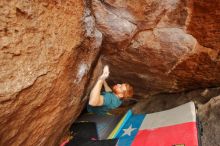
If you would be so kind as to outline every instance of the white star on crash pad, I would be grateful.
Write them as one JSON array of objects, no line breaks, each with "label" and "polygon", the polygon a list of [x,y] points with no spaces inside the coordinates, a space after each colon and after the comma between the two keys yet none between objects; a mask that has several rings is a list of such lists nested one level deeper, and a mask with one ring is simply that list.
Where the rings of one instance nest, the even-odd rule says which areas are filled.
[{"label": "white star on crash pad", "polygon": [[123,129],[124,132],[122,136],[128,135],[129,136],[132,134],[130,133],[136,129],[138,128],[132,128],[132,125],[130,125],[129,128],[125,129]]}]

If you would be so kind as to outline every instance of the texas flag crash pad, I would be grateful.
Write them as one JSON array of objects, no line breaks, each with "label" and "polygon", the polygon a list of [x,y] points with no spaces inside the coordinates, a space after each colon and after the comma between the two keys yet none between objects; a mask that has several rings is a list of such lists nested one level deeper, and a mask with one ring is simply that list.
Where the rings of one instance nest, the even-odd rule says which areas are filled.
[{"label": "texas flag crash pad", "polygon": [[109,139],[117,138],[119,139],[117,143],[118,146],[198,146],[198,136],[196,120],[196,114],[194,102],[190,102],[185,104],[169,110],[144,115],[142,114],[140,115],[134,114],[129,110],[127,113],[118,124],[109,136]]}]

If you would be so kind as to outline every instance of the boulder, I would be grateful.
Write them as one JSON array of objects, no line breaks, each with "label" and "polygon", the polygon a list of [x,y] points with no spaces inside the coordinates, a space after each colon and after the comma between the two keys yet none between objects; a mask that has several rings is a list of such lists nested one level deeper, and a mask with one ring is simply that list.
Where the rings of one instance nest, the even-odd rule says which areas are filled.
[{"label": "boulder", "polygon": [[72,121],[74,121],[80,113],[86,100],[83,100],[85,89],[99,54],[99,46],[102,41],[102,35],[98,30],[94,28],[94,20],[89,11],[85,9],[86,5],[82,0],[58,1],[18,1],[14,0],[10,1],[4,0],[0,2],[0,17],[1,21],[0,28],[0,117],[0,145],[4,146],[35,145],[39,145],[52,146],[57,145],[64,134],[67,130]]},{"label": "boulder", "polygon": [[[217,6],[220,2],[214,1],[211,2],[207,1],[202,2],[195,0],[161,0],[157,1],[153,0],[148,1],[142,0],[138,1],[116,0],[106,0],[104,1],[92,0],[92,9],[97,23],[97,27],[104,35],[104,39],[102,45],[102,50],[101,63],[110,65],[111,74],[109,80],[112,84],[124,82],[128,82],[135,87],[135,94],[136,98],[143,98],[149,95],[165,92],[178,92],[201,88],[220,86],[220,81],[219,38],[219,28],[218,17],[219,13],[214,13],[219,11]],[[206,33],[210,37],[205,37]],[[125,21],[127,22],[125,26]],[[196,26],[201,24],[201,26]]]}]

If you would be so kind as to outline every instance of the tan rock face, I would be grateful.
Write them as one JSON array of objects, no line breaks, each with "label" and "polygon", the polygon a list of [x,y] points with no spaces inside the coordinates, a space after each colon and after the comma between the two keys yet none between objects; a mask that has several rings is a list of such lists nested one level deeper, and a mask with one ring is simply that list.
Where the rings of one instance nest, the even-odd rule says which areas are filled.
[{"label": "tan rock face", "polygon": [[[117,9],[116,11],[110,6],[108,4],[102,3],[98,0],[94,0],[93,2],[92,0],[92,10],[94,11],[94,15],[96,19],[97,28],[111,41],[115,42],[122,41],[128,38],[133,35],[137,27],[135,25],[124,18],[119,16],[121,15],[121,12],[117,13]],[[123,17],[123,14],[122,15]]]},{"label": "tan rock face", "polygon": [[[4,0],[0,2],[0,88],[0,145],[4,146],[33,145],[33,146],[40,145],[52,146],[57,145],[64,132],[72,121],[77,117],[83,107],[82,97],[84,93],[84,88],[92,71],[93,65],[99,51],[100,50],[96,48],[100,45],[102,36],[94,27],[92,21],[93,19],[87,10],[85,17],[85,22],[83,22],[85,11],[85,5],[82,0],[59,1],[18,1],[14,0],[10,1]],[[86,34],[89,39],[84,40]],[[85,28],[88,30],[85,33]]]},{"label": "tan rock face", "polygon": [[[108,0],[102,1],[92,0],[92,7],[99,30],[104,34],[105,38],[102,47],[103,54],[102,59],[102,63],[110,65],[111,71],[110,83],[128,82],[135,87],[136,97],[144,97],[149,94],[153,94],[161,92],[176,92],[204,87],[218,86],[220,83],[219,36],[219,27],[218,18],[214,19],[219,15],[218,8],[219,2],[213,1],[212,3],[189,0],[184,1],[180,0],[153,0],[149,1],[141,0],[137,2],[133,0],[129,1],[125,0]],[[109,22],[116,22],[120,31],[114,32],[115,28]],[[206,21],[196,31],[200,21]],[[127,28],[133,29],[132,33],[128,33]],[[122,35],[118,38],[115,37],[118,32]],[[204,13],[207,8],[209,13]],[[127,26],[122,22],[127,21]],[[210,37],[204,37],[206,33]],[[118,20],[123,23],[119,24]],[[134,27],[127,27],[132,25]],[[205,28],[203,32],[203,27]]]},{"label": "tan rock face", "polygon": [[196,0],[192,0],[190,6],[190,20],[188,26],[187,24],[187,29],[188,33],[192,34],[198,41],[200,44],[206,47],[211,48],[218,51],[220,50],[220,31],[219,33],[220,27],[220,1],[212,0],[202,0],[204,1]]}]

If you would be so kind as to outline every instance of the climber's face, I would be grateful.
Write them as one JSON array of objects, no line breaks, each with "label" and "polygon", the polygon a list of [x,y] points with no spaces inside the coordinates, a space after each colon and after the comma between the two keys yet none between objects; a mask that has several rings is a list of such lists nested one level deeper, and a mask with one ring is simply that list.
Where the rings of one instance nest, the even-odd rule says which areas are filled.
[{"label": "climber's face", "polygon": [[121,100],[124,96],[124,94],[127,90],[127,88],[126,84],[117,84],[113,86],[113,91]]}]

